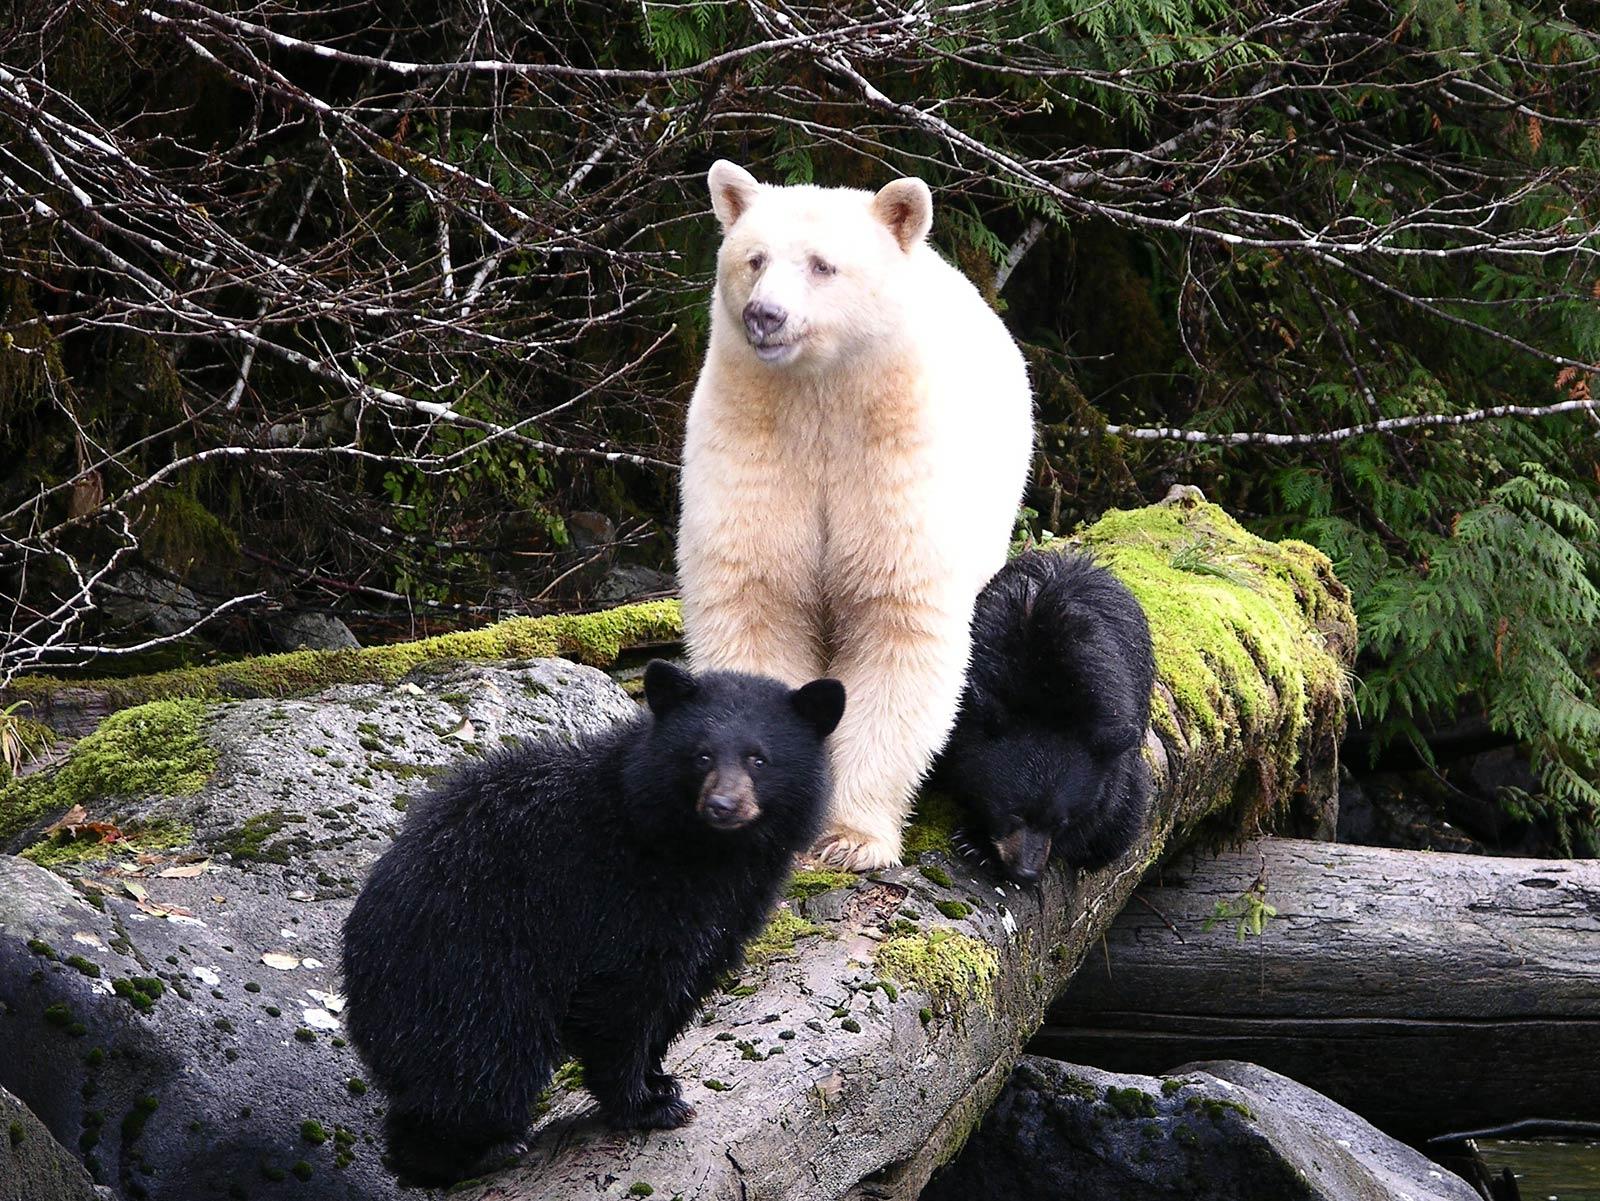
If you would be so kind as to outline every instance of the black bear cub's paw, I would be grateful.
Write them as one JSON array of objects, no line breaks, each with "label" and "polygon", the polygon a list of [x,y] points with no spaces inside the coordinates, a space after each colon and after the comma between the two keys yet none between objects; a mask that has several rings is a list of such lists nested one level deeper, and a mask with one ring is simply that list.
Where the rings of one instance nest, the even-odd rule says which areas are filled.
[{"label": "black bear cub's paw", "polygon": [[673,1129],[689,1124],[697,1116],[693,1106],[683,1099],[678,1081],[672,1076],[653,1071],[647,1078],[650,1090],[640,1103],[621,1109],[608,1109],[606,1115],[609,1124],[618,1129]]}]

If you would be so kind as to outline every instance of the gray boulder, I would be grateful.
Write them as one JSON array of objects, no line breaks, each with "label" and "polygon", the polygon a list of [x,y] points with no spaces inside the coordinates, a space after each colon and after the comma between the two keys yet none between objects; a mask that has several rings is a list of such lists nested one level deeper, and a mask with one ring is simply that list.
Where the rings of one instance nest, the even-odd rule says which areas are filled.
[{"label": "gray boulder", "polygon": [[46,1127],[11,1093],[0,1088],[0,1125],[7,1131],[0,1141],[0,1198],[19,1201],[103,1201],[111,1194],[95,1186],[82,1164],[57,1142]]},{"label": "gray boulder", "polygon": [[366,1088],[364,1068],[342,1034],[338,933],[360,879],[399,829],[407,803],[448,763],[530,733],[572,738],[630,715],[635,704],[602,672],[563,661],[450,666],[417,671],[396,686],[345,685],[304,700],[250,700],[216,704],[200,719],[203,738],[217,753],[216,771],[193,795],[86,798],[73,823],[112,822],[125,837],[110,845],[66,839],[64,830],[29,853],[55,868],[0,855],[0,1071],[0,1079],[121,1198],[175,1201],[268,1197],[331,1201],[376,1201],[403,1195],[380,1161],[381,1095]]},{"label": "gray boulder", "polygon": [[1077,1201],[1402,1201],[1478,1201],[1478,1193],[1463,1180],[1377,1130],[1355,1114],[1290,1079],[1251,1064],[1228,1061],[1189,1064],[1162,1078],[1120,1075],[1032,1056],[1024,1057],[999,1098],[959,1156],[932,1179],[921,1201],[979,1201],[1052,1196]]},{"label": "gray boulder", "polygon": [[358,649],[360,643],[348,626],[339,618],[330,614],[311,612],[279,613],[268,619],[267,628],[273,640],[281,650],[290,651],[300,649],[327,650]]}]

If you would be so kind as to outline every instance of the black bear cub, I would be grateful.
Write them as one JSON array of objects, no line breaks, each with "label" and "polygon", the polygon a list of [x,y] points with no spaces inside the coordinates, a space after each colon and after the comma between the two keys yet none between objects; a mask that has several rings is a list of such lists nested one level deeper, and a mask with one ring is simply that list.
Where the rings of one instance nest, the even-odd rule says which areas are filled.
[{"label": "black bear cub", "polygon": [[582,1061],[585,1084],[613,1126],[669,1129],[689,1122],[694,1113],[660,1059],[722,973],[737,965],[744,944],[762,928],[793,861],[818,835],[829,791],[825,742],[843,714],[845,689],[835,680],[816,680],[796,690],[766,678],[722,672],[697,676],[657,660],[644,673],[648,713],[578,744],[531,741],[473,763],[444,780],[418,805],[394,845],[375,865],[345,924],[343,963],[350,1035],[390,1100],[385,1135],[400,1176],[419,1185],[449,1183],[517,1149],[538,1096],[568,1054]]},{"label": "black bear cub", "polygon": [[1139,834],[1148,808],[1151,778],[1142,754],[1155,671],[1151,638],[1144,612],[1126,587],[1084,555],[1031,551],[1017,557],[995,574],[978,598],[972,624],[972,656],[959,716],[942,758],[942,780],[973,810],[1006,875],[1021,884],[1037,881],[1052,855],[1085,869],[1102,866],[1125,851]]}]

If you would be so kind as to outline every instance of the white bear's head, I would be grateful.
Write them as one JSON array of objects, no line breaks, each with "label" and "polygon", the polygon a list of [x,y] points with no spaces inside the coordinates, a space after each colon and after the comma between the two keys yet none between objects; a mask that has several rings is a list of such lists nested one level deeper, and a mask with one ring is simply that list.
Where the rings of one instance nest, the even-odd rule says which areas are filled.
[{"label": "white bear's head", "polygon": [[901,178],[872,193],[856,189],[763,185],[740,166],[719,159],[707,173],[712,206],[724,232],[714,302],[721,318],[742,335],[745,352],[770,367],[814,370],[847,361],[905,332],[906,278],[930,228],[933,202],[927,184],[916,178]]}]

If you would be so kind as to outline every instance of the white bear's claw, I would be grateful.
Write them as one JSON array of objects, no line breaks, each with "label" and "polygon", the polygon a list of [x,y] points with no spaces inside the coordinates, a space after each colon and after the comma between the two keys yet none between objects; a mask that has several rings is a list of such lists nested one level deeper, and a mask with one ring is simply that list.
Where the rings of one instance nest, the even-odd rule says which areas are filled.
[{"label": "white bear's claw", "polygon": [[848,829],[837,829],[826,832],[813,848],[813,855],[826,865],[856,872],[865,872],[900,865],[900,847],[898,842],[877,838]]}]

